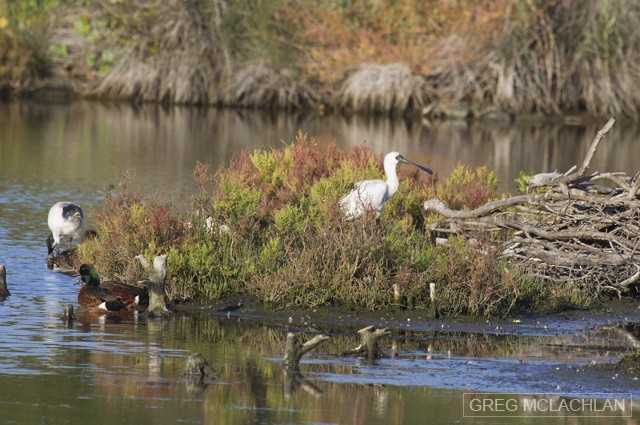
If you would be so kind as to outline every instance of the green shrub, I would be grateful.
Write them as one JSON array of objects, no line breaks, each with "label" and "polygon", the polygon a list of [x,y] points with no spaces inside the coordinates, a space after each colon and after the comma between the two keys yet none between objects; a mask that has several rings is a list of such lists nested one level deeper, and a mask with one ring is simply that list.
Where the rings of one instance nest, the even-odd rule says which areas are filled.
[{"label": "green shrub", "polygon": [[99,239],[79,246],[79,261],[83,263],[95,263],[98,274],[125,281],[133,281],[147,276],[141,275],[141,269],[131,261],[137,255],[142,254],[148,257],[164,252],[168,252],[171,247],[181,244],[186,234],[185,222],[177,214],[169,204],[142,197],[140,193],[129,191],[126,180],[118,186],[107,189],[104,197],[103,208],[97,212],[95,217]]},{"label": "green shrub", "polygon": [[194,174],[202,193],[194,199],[194,213],[188,218],[179,217],[169,206],[128,191],[125,184],[106,193],[103,210],[96,215],[101,240],[88,243],[81,250],[83,261],[97,263],[100,274],[125,280],[140,278],[141,269],[133,264],[132,258],[140,253],[150,256],[163,252],[169,253],[168,294],[172,300],[206,303],[235,294],[243,294],[267,303],[308,307],[338,305],[371,310],[399,306],[420,309],[429,308],[429,282],[436,282],[440,312],[453,315],[502,315],[517,309],[539,308],[555,296],[558,305],[576,301],[573,293],[549,287],[529,278],[524,271],[499,258],[499,244],[475,246],[460,238],[452,238],[447,246],[435,245],[425,226],[424,200],[437,196],[458,208],[474,208],[498,196],[495,176],[482,167],[474,171],[459,165],[451,175],[439,181],[423,173],[401,168],[401,190],[386,204],[380,219],[369,213],[353,221],[345,221],[337,203],[358,179],[383,177],[381,159],[369,149],[360,146],[348,154],[338,151],[335,146],[322,147],[306,135],[299,133],[295,141],[280,148],[241,153],[229,166],[210,176],[207,165],[197,164]]}]

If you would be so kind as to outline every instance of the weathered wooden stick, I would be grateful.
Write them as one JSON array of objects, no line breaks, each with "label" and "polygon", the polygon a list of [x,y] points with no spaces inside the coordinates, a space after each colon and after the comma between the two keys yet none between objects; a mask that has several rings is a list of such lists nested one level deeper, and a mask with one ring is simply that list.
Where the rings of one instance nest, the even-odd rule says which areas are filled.
[{"label": "weathered wooden stick", "polygon": [[616,121],[614,118],[610,118],[603,128],[598,131],[580,167],[574,172],[575,167],[573,167],[563,175],[556,172],[552,173],[545,173],[532,176],[529,182],[530,187],[552,186],[555,185],[564,186],[582,177],[586,172],[601,140],[602,140],[604,136],[612,127]]},{"label": "weathered wooden stick", "polygon": [[624,288],[629,288],[637,282],[640,281],[640,268],[637,264],[636,266],[637,272],[633,275],[627,279],[618,284]]},{"label": "weathered wooden stick", "polygon": [[[502,227],[521,230],[528,234],[535,235],[540,238],[550,240],[563,240],[584,239],[588,239],[596,241],[607,241],[614,242],[623,246],[627,245],[627,242],[609,233],[594,231],[590,229],[576,229],[564,231],[546,231],[534,226],[525,224],[512,220],[495,220],[495,223]],[[633,246],[628,246],[629,249],[633,249]]]},{"label": "weathered wooden stick", "polygon": [[283,361],[283,366],[296,369],[303,355],[325,341],[329,339],[329,337],[321,334],[314,337],[303,344],[298,339],[294,333],[288,332],[285,348],[285,353]]},{"label": "weathered wooden stick", "polygon": [[348,355],[361,354],[370,359],[374,359],[379,357],[383,357],[384,355],[379,348],[378,343],[379,339],[390,334],[390,333],[386,328],[382,329],[378,329],[373,325],[360,329],[358,333],[361,339],[361,344],[356,348],[344,351],[341,355]]},{"label": "weathered wooden stick", "polygon": [[430,291],[430,300],[431,302],[429,308],[429,316],[434,319],[436,319],[440,317],[439,310],[437,305],[436,296],[436,292],[435,283],[431,282],[429,285]]},{"label": "weathered wooden stick", "polygon": [[640,188],[640,172],[637,172],[631,180],[632,183],[626,196],[627,199],[635,199],[637,195]]},{"label": "weathered wooden stick", "polygon": [[149,274],[149,280],[160,283],[161,281],[163,284],[166,277],[167,267],[167,254],[159,255],[155,257],[153,266],[145,257],[141,254],[134,257],[140,262],[142,266]]},{"label": "weathered wooden stick", "polygon": [[586,155],[580,167],[577,172],[567,175],[565,181],[569,182],[575,179],[584,175],[586,171],[589,167],[591,161],[600,142],[604,136],[613,126],[616,120],[614,118],[610,118],[603,128],[599,130]]},{"label": "weathered wooden stick", "polygon": [[544,198],[544,195],[520,195],[491,202],[490,202],[474,210],[468,211],[458,211],[447,208],[443,202],[436,198],[425,201],[423,206],[425,210],[437,213],[448,218],[466,219],[480,217],[491,213],[496,210]]},{"label": "weathered wooden stick", "polygon": [[10,294],[10,293],[7,286],[6,277],[6,269],[5,265],[1,264],[0,265],[0,301],[1,301],[7,298]]},{"label": "weathered wooden stick", "polygon": [[72,304],[68,304],[64,307],[64,311],[61,317],[65,322],[69,322],[74,320],[75,318],[74,311],[74,307]]}]

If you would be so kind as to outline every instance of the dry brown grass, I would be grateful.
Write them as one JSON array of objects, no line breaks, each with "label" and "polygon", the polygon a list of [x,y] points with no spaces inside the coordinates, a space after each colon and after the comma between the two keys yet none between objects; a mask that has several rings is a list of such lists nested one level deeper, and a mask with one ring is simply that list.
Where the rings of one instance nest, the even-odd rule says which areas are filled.
[{"label": "dry brown grass", "polygon": [[[619,0],[586,2],[579,8],[571,0],[522,2],[506,0],[494,2],[464,2],[403,0],[396,2],[370,2],[362,0],[343,7],[331,7],[321,2],[290,8],[280,15],[300,34],[297,43],[307,59],[303,65],[307,78],[314,78],[331,86],[349,90],[349,97],[364,108],[380,106],[360,69],[347,77],[357,64],[381,64],[404,63],[416,74],[426,77],[430,98],[448,102],[468,102],[480,111],[497,107],[525,113],[557,113],[567,111],[584,111],[597,115],[625,115],[636,119],[640,104],[640,59],[637,54],[640,40],[640,10],[630,2]],[[415,86],[419,97],[425,86]],[[362,81],[353,85],[351,79]]]},{"label": "dry brown grass", "polygon": [[287,71],[278,71],[262,63],[245,65],[231,77],[230,104],[250,108],[283,109],[289,110],[296,109],[307,109],[317,102],[318,96],[309,86],[297,80]]},{"label": "dry brown grass", "polygon": [[[278,0],[270,2],[207,0],[187,0],[180,2],[153,2],[145,0],[122,2],[75,2],[65,3],[65,17],[67,37],[52,39],[27,54],[57,51],[59,61],[52,63],[73,78],[82,79],[83,63],[79,63],[85,55],[85,75],[94,96],[172,103],[223,104],[243,107],[305,109],[319,102],[355,110],[403,112],[430,102],[469,103],[476,112],[499,108],[519,113],[587,112],[596,115],[625,115],[637,120],[640,107],[640,28],[640,9],[632,2],[621,0],[598,0],[585,3],[579,8],[572,0],[508,0],[469,2],[444,0],[352,1],[347,2]],[[88,25],[85,35],[91,46],[86,46],[70,38],[78,22]],[[0,2],[0,5],[28,5],[32,2]],[[41,25],[34,25],[31,34],[42,34]],[[26,66],[22,59],[9,66]],[[21,35],[25,46],[31,33]]]},{"label": "dry brown grass", "polygon": [[394,111],[403,111],[422,108],[429,101],[429,88],[424,78],[413,73],[407,64],[398,63],[389,65],[373,64],[364,64],[355,72],[348,76],[342,85],[337,95],[339,99],[337,103],[342,107],[350,107],[354,110],[359,111],[387,112]]},{"label": "dry brown grass", "polygon": [[483,55],[492,43],[492,35],[504,14],[505,2],[479,2],[468,4],[443,0],[420,1],[416,0],[403,0],[395,2],[378,2],[356,1],[352,5],[343,7],[331,7],[321,2],[302,3],[286,9],[279,14],[285,25],[295,28],[297,47],[305,52],[306,61],[303,67],[308,76],[330,84],[338,84],[353,67],[363,63],[378,63],[382,64],[403,63],[416,73],[423,75],[438,74],[456,63],[467,63]]},{"label": "dry brown grass", "polygon": [[[462,41],[451,44],[447,39],[439,43],[445,59],[429,77],[436,87],[438,96],[442,99],[465,100],[475,105],[476,109],[499,107],[526,113],[560,113],[568,111],[585,111],[595,115],[606,116],[624,114],[635,119],[640,105],[640,92],[636,89],[640,81],[640,60],[637,54],[640,38],[637,23],[640,19],[640,10],[623,1],[586,2],[582,8],[576,8],[574,2],[564,0],[555,2],[504,2],[504,12],[493,21],[491,34],[477,45],[475,36],[480,28],[459,35]],[[476,55],[469,55],[469,46],[478,47]]]},{"label": "dry brown grass", "polygon": [[163,3],[148,22],[135,21],[135,24],[143,26],[144,34],[157,34],[157,40],[148,36],[137,37],[134,43],[125,53],[119,64],[104,77],[90,93],[95,96],[111,98],[174,103],[211,104],[221,103],[227,99],[226,85],[229,63],[226,51],[217,34],[217,11],[214,2],[189,1],[176,3]]}]

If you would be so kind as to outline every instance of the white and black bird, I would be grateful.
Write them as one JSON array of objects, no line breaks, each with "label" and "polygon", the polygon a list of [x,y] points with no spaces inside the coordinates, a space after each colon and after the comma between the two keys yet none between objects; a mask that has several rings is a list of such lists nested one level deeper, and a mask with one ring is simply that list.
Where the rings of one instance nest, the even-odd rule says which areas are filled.
[{"label": "white and black bird", "polygon": [[386,181],[380,180],[366,180],[356,183],[355,187],[351,192],[340,199],[339,205],[344,214],[346,220],[351,220],[359,217],[367,211],[376,211],[376,217],[379,217],[384,203],[396,193],[399,187],[399,179],[396,170],[397,164],[402,163],[412,165],[432,175],[432,170],[408,160],[397,152],[389,152],[384,159],[384,169],[386,176]]},{"label": "white and black bird", "polygon": [[61,238],[66,236],[72,239],[78,236],[83,223],[83,212],[80,206],[71,202],[58,202],[50,208],[48,216],[48,225],[51,231],[53,239],[53,243],[50,248],[56,247],[58,252]]}]

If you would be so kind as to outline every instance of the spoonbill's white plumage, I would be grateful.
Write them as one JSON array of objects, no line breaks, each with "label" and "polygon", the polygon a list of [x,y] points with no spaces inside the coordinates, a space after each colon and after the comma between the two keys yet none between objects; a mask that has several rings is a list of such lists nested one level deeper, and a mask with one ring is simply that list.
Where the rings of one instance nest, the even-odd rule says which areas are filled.
[{"label": "spoonbill's white plumage", "polygon": [[346,219],[350,220],[359,217],[367,211],[376,211],[376,218],[380,215],[383,206],[386,201],[397,192],[399,185],[399,179],[396,170],[397,163],[403,163],[412,165],[432,175],[432,170],[408,160],[397,152],[389,152],[384,159],[384,169],[386,176],[386,181],[380,180],[366,180],[358,182],[353,190],[339,201],[339,205],[343,212]]},{"label": "spoonbill's white plumage", "polygon": [[50,208],[48,216],[48,225],[51,231],[52,235],[54,241],[50,248],[57,247],[58,252],[61,238],[66,236],[73,238],[78,235],[83,223],[83,212],[80,206],[71,202],[58,202]]}]

